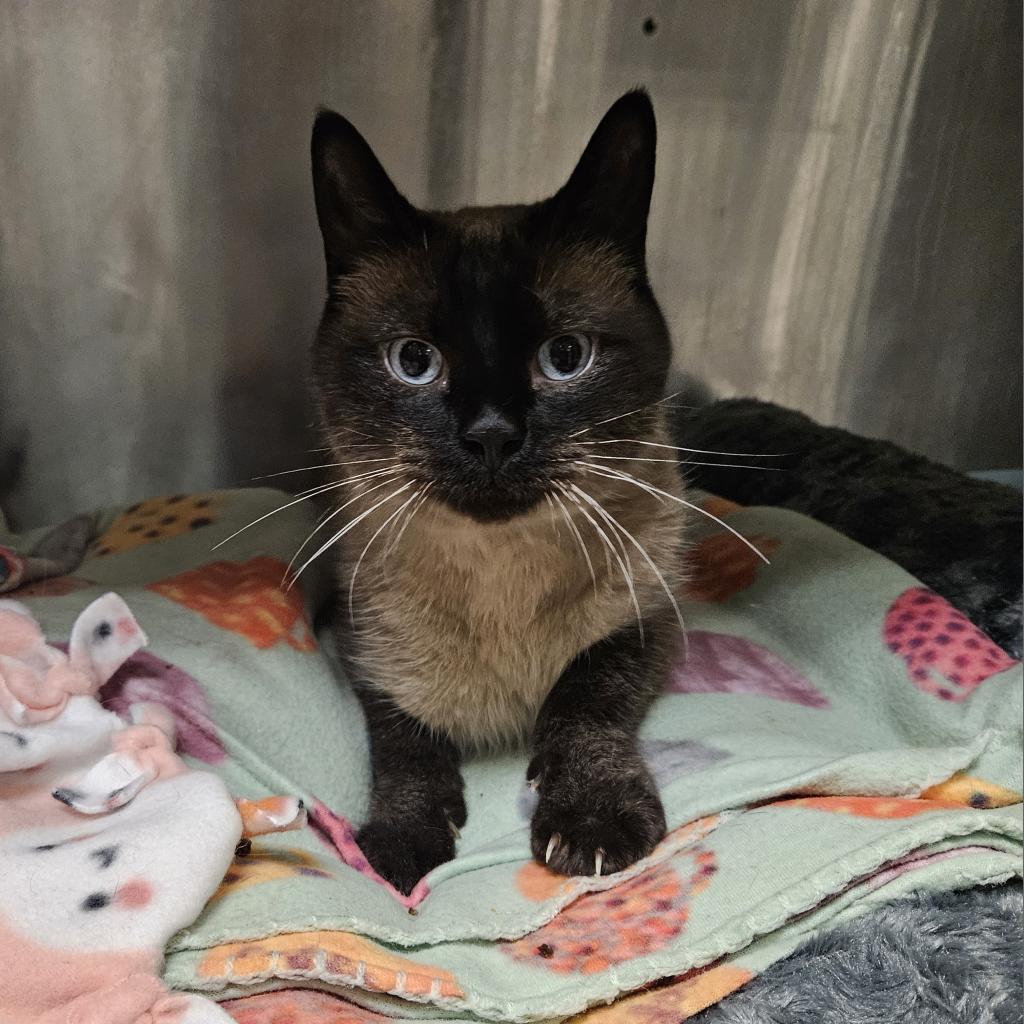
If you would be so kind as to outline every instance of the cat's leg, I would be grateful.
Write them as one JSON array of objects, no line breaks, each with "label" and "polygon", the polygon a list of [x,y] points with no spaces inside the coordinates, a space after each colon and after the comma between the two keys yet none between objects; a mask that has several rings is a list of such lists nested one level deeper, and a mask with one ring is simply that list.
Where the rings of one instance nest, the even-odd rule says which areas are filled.
[{"label": "cat's leg", "polygon": [[369,818],[357,836],[359,846],[377,872],[406,895],[427,872],[454,856],[456,833],[466,820],[459,752],[449,738],[434,734],[385,696],[369,688],[358,689],[366,717],[369,734],[372,786]]},{"label": "cat's leg", "polygon": [[679,633],[674,617],[645,623],[645,644],[641,644],[637,627],[625,628],[583,651],[569,664],[544,703],[535,728],[529,777],[538,790],[539,800],[531,823],[531,848],[537,860],[564,874],[605,874],[624,869],[649,853],[665,834],[665,818],[656,787],[638,749],[637,731],[650,704],[662,688],[669,653]]}]

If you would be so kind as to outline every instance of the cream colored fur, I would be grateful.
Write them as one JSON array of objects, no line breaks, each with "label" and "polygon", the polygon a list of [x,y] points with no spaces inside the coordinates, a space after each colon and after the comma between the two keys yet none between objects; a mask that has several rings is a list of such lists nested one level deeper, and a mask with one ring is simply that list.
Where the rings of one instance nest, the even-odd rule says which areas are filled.
[{"label": "cream colored fur", "polygon": [[[393,551],[388,548],[414,504],[384,529],[361,561],[354,593],[354,631],[348,643],[356,671],[426,726],[446,732],[464,748],[495,747],[526,737],[548,692],[573,656],[637,618],[621,569],[577,504],[561,497],[588,550],[597,581],[597,591],[578,542],[559,511],[544,503],[527,515],[502,524],[479,524],[454,512],[440,502],[428,501],[418,510]],[[679,578],[682,506],[647,495],[631,484],[585,474],[577,481],[643,546],[674,590]],[[352,568],[376,529],[412,493],[411,489],[389,502],[345,536],[341,556],[340,589],[347,602]],[[622,540],[642,613],[647,616],[669,604],[663,588],[639,551],[627,540]],[[682,492],[673,466],[623,462],[613,465],[675,495]],[[587,504],[581,503],[610,537],[612,530]]]}]

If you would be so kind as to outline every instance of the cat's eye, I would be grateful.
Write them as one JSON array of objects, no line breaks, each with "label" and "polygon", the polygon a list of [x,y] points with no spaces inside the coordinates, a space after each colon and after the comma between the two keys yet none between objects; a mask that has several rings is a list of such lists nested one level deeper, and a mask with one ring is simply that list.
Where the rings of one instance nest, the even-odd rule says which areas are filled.
[{"label": "cat's eye", "polygon": [[538,363],[544,376],[553,381],[567,381],[579,376],[591,365],[594,355],[594,344],[587,335],[576,333],[559,335],[544,342],[538,351]]},{"label": "cat's eye", "polygon": [[443,359],[441,353],[435,346],[416,338],[401,338],[394,341],[387,347],[385,357],[389,370],[400,380],[410,385],[419,386],[432,383],[439,375],[443,366]]}]

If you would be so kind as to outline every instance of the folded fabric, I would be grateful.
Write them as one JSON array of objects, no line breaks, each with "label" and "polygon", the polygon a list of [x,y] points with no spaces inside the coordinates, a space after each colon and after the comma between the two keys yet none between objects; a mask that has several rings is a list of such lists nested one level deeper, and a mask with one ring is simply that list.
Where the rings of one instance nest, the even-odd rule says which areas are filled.
[{"label": "folded fabric", "polygon": [[25,554],[0,545],[0,593],[12,591],[33,582],[64,575],[73,571],[80,563],[92,534],[93,524],[91,517],[83,515],[68,520],[39,538]]},{"label": "folded fabric", "polygon": [[176,725],[166,706],[134,702],[127,722],[94,699],[101,686],[145,644],[147,638],[123,599],[110,592],[91,602],[75,620],[67,650],[49,644],[26,606],[0,599],[0,876],[0,1021],[10,1024],[212,1024],[230,1019],[213,1003],[199,996],[170,993],[159,977],[166,938],[194,918],[222,878],[240,836],[294,827],[301,820],[301,803],[290,797],[234,805],[217,775],[189,768],[174,752]]},{"label": "folded fabric", "polygon": [[94,697],[102,684],[145,643],[145,635],[122,599],[109,593],[93,601],[75,620],[67,652],[46,643],[36,621],[23,605],[0,600],[0,874],[0,1019],[7,1024],[44,1024],[73,1021],[83,1024],[212,1024],[229,1018],[207,999],[169,992],[159,977],[164,944],[172,933],[195,917],[227,867],[240,834],[239,817],[219,777],[188,768],[173,752],[173,721],[162,707],[137,704],[132,725],[102,707]]},{"label": "folded fabric", "polygon": [[[913,888],[946,889],[1003,880],[1021,872],[1021,668],[950,606],[888,561],[806,518],[780,510],[739,508],[709,497],[703,504],[772,558],[766,567],[730,532],[711,521],[693,528],[693,570],[683,611],[689,627],[665,691],[642,729],[643,748],[662,791],[671,833],[650,858],[615,877],[564,879],[531,862],[527,832],[532,803],[522,752],[471,760],[465,768],[468,817],[455,860],[434,870],[409,899],[401,899],[374,874],[355,846],[353,825],[365,812],[368,784],[363,716],[310,627],[329,586],[314,564],[304,590],[284,584],[288,562],[314,525],[303,504],[268,490],[162,498],[98,516],[99,534],[74,576],[46,581],[47,592],[16,593],[53,634],[67,631],[87,588],[116,586],[148,626],[152,655],[136,654],[104,690],[109,707],[140,699],[162,702],[176,717],[182,751],[219,772],[233,792],[252,798],[293,791],[308,803],[313,831],[255,840],[251,855],[234,862],[203,914],[171,940],[165,977],[173,987],[227,999],[301,983],[347,996],[363,1014],[528,1021],[582,1014],[618,1020],[679,1020],[730,992],[820,927]],[[35,538],[0,537],[0,542],[21,551]],[[214,551],[212,547],[256,519],[260,521]]]}]

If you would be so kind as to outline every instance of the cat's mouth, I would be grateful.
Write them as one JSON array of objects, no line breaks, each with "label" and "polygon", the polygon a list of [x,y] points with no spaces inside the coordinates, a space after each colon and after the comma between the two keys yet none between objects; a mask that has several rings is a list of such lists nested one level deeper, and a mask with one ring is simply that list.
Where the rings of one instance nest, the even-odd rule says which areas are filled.
[{"label": "cat's mouth", "polygon": [[481,523],[501,523],[528,514],[544,501],[549,487],[539,482],[526,482],[519,480],[505,480],[499,475],[484,483],[455,485],[437,489],[440,496],[452,510]]}]

